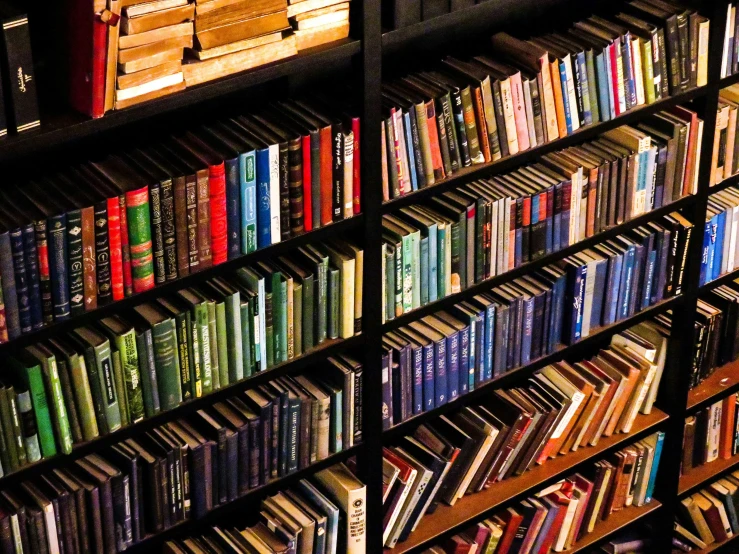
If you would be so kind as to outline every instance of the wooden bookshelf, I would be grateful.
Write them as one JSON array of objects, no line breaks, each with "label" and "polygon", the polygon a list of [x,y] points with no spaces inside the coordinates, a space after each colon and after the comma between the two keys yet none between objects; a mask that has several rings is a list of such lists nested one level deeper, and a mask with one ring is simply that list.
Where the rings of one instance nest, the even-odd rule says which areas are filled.
[{"label": "wooden bookshelf", "polygon": [[650,503],[640,507],[632,506],[621,510],[610,515],[608,519],[598,522],[593,531],[574,544],[568,553],[585,552],[590,548],[613,535],[624,528],[644,518],[662,508],[662,504],[653,498]]},{"label": "wooden bookshelf", "polygon": [[403,554],[417,551],[422,546],[427,546],[446,532],[455,529],[479,519],[495,508],[522,496],[531,493],[569,474],[585,462],[594,462],[609,452],[631,443],[649,433],[656,431],[659,425],[668,419],[668,415],[660,410],[654,408],[650,414],[637,416],[631,433],[601,438],[596,446],[580,448],[576,451],[550,460],[517,477],[498,482],[487,489],[459,500],[454,506],[440,505],[434,513],[421,519],[416,529],[404,543],[398,543],[394,549],[385,549],[386,554]]},{"label": "wooden bookshelf", "polygon": [[711,375],[696,387],[689,391],[687,409],[692,411],[713,401],[724,397],[736,391],[739,387],[739,360],[724,365],[715,370]]},{"label": "wooden bookshelf", "polygon": [[717,542],[710,545],[703,549],[690,551],[696,554],[707,554],[713,552],[733,552],[733,550],[729,550],[727,549],[736,547],[736,540],[739,535],[735,535],[726,541],[721,542]]},{"label": "wooden bookshelf", "polygon": [[693,468],[688,472],[680,477],[680,482],[678,492],[679,497],[693,491],[700,486],[709,484],[720,477],[721,475],[735,467],[739,462],[739,454],[727,459],[720,458],[709,463]]}]

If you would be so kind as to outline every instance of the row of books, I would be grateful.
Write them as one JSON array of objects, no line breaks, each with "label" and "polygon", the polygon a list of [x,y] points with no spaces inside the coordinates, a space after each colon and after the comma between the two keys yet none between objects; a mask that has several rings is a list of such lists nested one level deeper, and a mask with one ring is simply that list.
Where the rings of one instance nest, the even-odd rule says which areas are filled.
[{"label": "row of books", "polygon": [[[737,311],[739,307],[739,282],[730,282],[706,293],[699,299],[695,319],[696,336],[690,384],[691,388],[698,386],[718,368],[739,358],[739,341],[737,337],[739,318]],[[658,317],[664,320],[670,320],[670,314],[662,314]]]},{"label": "row of books", "polygon": [[673,539],[673,545],[681,551],[704,549],[709,545],[725,541],[734,536],[739,530],[739,471],[733,471],[699,491],[682,499],[680,506],[680,512],[675,523],[675,535]]},{"label": "row of books", "polygon": [[737,253],[736,241],[739,223],[739,186],[734,186],[713,194],[709,197],[704,230],[699,285],[703,285],[739,268],[739,257]]},{"label": "row of books", "polygon": [[723,78],[736,74],[739,70],[739,25],[736,20],[738,15],[735,3],[729,3],[727,6],[725,31],[724,31],[720,77]]},{"label": "row of books", "polygon": [[616,452],[607,458],[596,462],[584,471],[567,477],[504,510],[498,511],[485,520],[425,551],[429,554],[472,554],[480,552],[499,554],[509,554],[563,552],[571,549],[574,545],[596,529],[599,522],[607,520],[612,514],[633,506],[642,506],[650,503],[661,455],[661,445],[664,434],[659,432]]},{"label": "row of books", "polygon": [[294,486],[261,501],[256,524],[244,528],[220,525],[215,526],[200,535],[182,540],[167,542],[163,550],[169,554],[184,554],[212,552],[243,554],[259,552],[265,554],[366,554],[366,487],[345,464],[338,464],[318,472],[309,479],[301,480]]},{"label": "row of books", "polygon": [[739,453],[739,430],[736,418],[736,405],[739,400],[736,394],[731,394],[690,416],[685,419],[681,470],[683,474],[689,473],[691,469],[722,459],[726,460]]},{"label": "row of books", "polygon": [[568,32],[523,40],[501,33],[492,36],[492,50],[467,62],[447,56],[437,70],[417,73],[383,85],[385,112],[382,126],[383,168],[383,193],[386,200],[410,193],[456,173],[464,167],[493,161],[571,134],[583,126],[611,119],[630,109],[706,83],[709,21],[696,12],[662,0],[636,0],[620,5],[623,11],[608,19],[594,16],[577,23]]},{"label": "row of books", "polygon": [[38,181],[12,187],[3,193],[0,217],[0,266],[8,332],[3,341],[151,288],[351,216],[359,211],[359,156],[354,156],[353,134],[360,132],[357,118],[343,123],[309,102],[296,101],[277,104],[260,115],[241,117],[213,124],[153,146],[76,167]]},{"label": "row of books", "polygon": [[[386,480],[398,471],[401,482],[406,483],[414,467],[418,478],[429,479],[417,503],[413,496],[398,496],[399,503],[410,506],[410,510],[388,505],[385,514],[385,544],[390,547],[398,540],[404,540],[425,513],[432,513],[440,501],[452,506],[466,495],[482,491],[498,481],[521,475],[534,466],[582,447],[597,445],[601,437],[630,432],[638,413],[650,413],[661,376],[667,339],[646,323],[613,338],[613,343],[590,360],[572,364],[563,361],[547,366],[533,375],[523,386],[508,390],[493,391],[485,401],[423,424],[393,447],[384,449]],[[645,338],[657,336],[660,341],[655,346]],[[386,504],[392,496],[388,487]]]},{"label": "row of books", "polygon": [[[503,175],[473,182],[430,199],[427,203],[412,205],[383,216],[383,256],[388,299],[394,282],[396,293],[395,310],[388,301],[383,314],[389,319],[574,244],[694,192],[700,146],[698,118],[695,113],[679,107],[693,122],[678,126],[666,111],[647,118],[636,128],[624,126],[608,132],[596,141],[543,156],[540,162]],[[653,138],[649,133],[669,138],[670,145]],[[680,147],[675,139],[681,136],[685,139]],[[397,293],[403,287],[402,304]]]},{"label": "row of books", "polygon": [[736,151],[739,146],[737,135],[738,130],[737,123],[737,110],[739,106],[739,86],[733,85],[720,90],[711,164],[710,181],[710,187],[718,184],[739,172],[739,152]]},{"label": "row of books", "polygon": [[[362,280],[342,266],[343,284],[350,285],[351,291],[335,282],[329,294],[325,274],[313,283],[313,275],[293,275],[288,268],[260,264],[259,268],[240,268],[232,279],[220,278],[135,307],[128,313],[104,318],[95,325],[78,328],[69,334],[37,343],[6,360],[13,373],[0,394],[1,427],[0,440],[0,460],[6,473],[43,458],[71,451],[74,444],[82,443],[176,407],[185,401],[203,396],[296,357],[313,346],[351,329],[352,334],[359,321],[354,319],[354,285]],[[347,354],[325,361],[323,371],[332,382],[340,373],[347,404],[361,391],[362,366]],[[354,444],[354,431],[344,439]]]}]

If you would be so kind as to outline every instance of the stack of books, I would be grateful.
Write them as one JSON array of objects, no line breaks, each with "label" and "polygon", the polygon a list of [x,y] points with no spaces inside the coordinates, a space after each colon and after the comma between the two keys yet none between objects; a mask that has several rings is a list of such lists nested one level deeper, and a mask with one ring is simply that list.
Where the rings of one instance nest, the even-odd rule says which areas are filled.
[{"label": "stack of books", "polygon": [[733,271],[739,267],[736,244],[739,221],[739,187],[735,186],[714,194],[709,197],[704,231],[699,284],[703,285]]},{"label": "stack of books", "polygon": [[731,458],[739,452],[739,427],[737,429],[736,406],[739,400],[736,393],[715,402],[709,406],[686,418],[684,432],[681,470],[682,474],[688,473],[694,468],[722,459],[726,460]]},{"label": "stack of books", "polygon": [[271,0],[256,3],[248,0],[197,0],[195,11],[195,44],[191,51],[192,57],[184,67],[185,83],[189,86],[269,63],[297,54],[296,37],[291,34],[287,16],[287,0]]},{"label": "stack of books", "polygon": [[739,140],[736,140],[739,129],[737,125],[737,109],[739,109],[739,85],[734,85],[720,90],[712,159],[711,163],[710,186],[715,185],[739,172],[739,153],[737,149],[739,145]]},{"label": "stack of books", "polygon": [[215,122],[150,145],[144,150],[132,150],[4,189],[0,213],[0,273],[6,318],[0,328],[0,342],[193,273],[359,213],[359,161],[353,137],[359,134],[359,118],[344,116],[316,102],[288,101],[276,103],[262,113]]},{"label": "stack of books", "polygon": [[261,501],[256,524],[242,528],[226,526],[215,526],[202,535],[182,540],[166,542],[165,551],[172,554],[183,554],[191,552],[246,552],[320,554],[364,554],[366,550],[366,488],[345,464],[338,464],[318,472],[309,479],[301,480],[295,485]]},{"label": "stack of books", "polygon": [[729,3],[727,6],[725,30],[723,40],[722,57],[720,77],[725,78],[735,74],[739,71],[739,23],[737,19],[738,14],[735,3]]},{"label": "stack of books", "polygon": [[185,0],[159,0],[154,2],[126,2],[120,21],[117,62],[118,72],[115,89],[115,109],[121,109],[148,100],[183,90],[186,86],[182,70],[182,63],[185,48],[192,45],[194,5]]},{"label": "stack of books", "polygon": [[[384,199],[394,198],[435,183],[471,165],[491,162],[571,134],[581,127],[614,118],[628,110],[707,83],[708,20],[695,12],[660,2],[660,8],[636,1],[622,6],[624,11],[610,20],[593,16],[565,33],[524,41],[501,32],[492,38],[492,51],[469,61],[446,57],[437,69],[412,75],[383,85],[385,112],[382,126]],[[678,20],[690,26],[691,33],[678,33],[673,27]],[[676,111],[677,119],[684,119],[685,113]]]},{"label": "stack of books", "polygon": [[[631,506],[643,506],[651,502],[660,459],[664,433],[658,432],[597,462],[586,471],[569,476],[458,534],[425,552],[440,554],[455,554],[462,552],[557,552],[569,550],[575,543],[594,531],[599,521],[606,520],[613,514]],[[407,448],[404,444],[386,455],[385,490],[387,496],[385,507],[393,512],[384,530],[389,537],[384,544],[392,549],[399,526],[403,531],[400,540],[404,539],[422,516],[435,510],[433,495],[439,487],[429,481],[438,471],[424,468],[415,460],[415,454],[406,452]],[[463,422],[456,425],[450,424],[453,431],[463,434],[468,424]],[[398,509],[396,499],[407,487],[410,491],[401,501]]]},{"label": "stack of books", "polygon": [[349,33],[349,0],[299,0],[290,2],[287,11],[290,22],[294,30],[297,41],[297,49],[301,50],[348,37]]},{"label": "stack of books", "polygon": [[[234,277],[218,278],[134,308],[131,312],[102,319],[97,325],[78,328],[67,335],[34,344],[6,361],[13,371],[0,399],[0,412],[19,415],[42,434],[43,450],[4,467],[7,472],[57,452],[70,453],[74,444],[85,442],[171,409],[192,398],[199,398],[292,359],[331,338],[353,335],[361,326],[361,316],[355,320],[355,283],[363,282],[355,272],[355,260],[327,245],[323,255],[320,247],[307,247],[304,251],[250,268],[239,269]],[[323,373],[327,383],[336,383],[343,392],[347,409],[355,399],[355,391],[361,391],[362,366],[350,356],[343,355],[324,362]],[[354,416],[347,412],[344,440],[352,445],[362,425],[355,425]],[[2,430],[22,447],[25,431],[2,420]],[[322,398],[336,408],[333,393]],[[333,424],[341,427],[341,416]]]},{"label": "stack of books", "polygon": [[715,481],[700,491],[682,499],[680,506],[680,512],[674,525],[675,531],[672,544],[680,551],[687,552],[693,550],[701,550],[712,544],[726,541],[739,532],[739,520],[737,516],[739,512],[739,471],[734,471]]}]

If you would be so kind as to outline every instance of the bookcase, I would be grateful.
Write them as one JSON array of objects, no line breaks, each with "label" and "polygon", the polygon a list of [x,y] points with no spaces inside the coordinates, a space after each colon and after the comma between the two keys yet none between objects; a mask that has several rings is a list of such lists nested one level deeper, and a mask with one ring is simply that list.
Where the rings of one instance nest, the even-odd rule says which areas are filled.
[{"label": "bookcase", "polygon": [[[452,508],[444,507],[423,520],[415,532],[391,551],[399,553],[417,553],[491,512],[575,471],[581,465],[597,459],[657,430],[666,432],[654,503],[610,518],[572,551],[583,551],[640,518],[653,518],[657,553],[671,551],[672,523],[681,497],[736,466],[739,457],[708,465],[681,478],[679,465],[685,416],[722,395],[739,390],[739,364],[724,367],[694,390],[688,389],[694,341],[694,318],[698,299],[701,240],[691,241],[683,294],[658,303],[629,318],[591,333],[587,338],[508,373],[437,409],[421,413],[381,433],[381,374],[383,333],[636,227],[680,208],[698,228],[705,219],[709,194],[739,183],[737,176],[709,189],[708,184],[719,89],[739,81],[739,75],[719,79],[727,1],[703,0],[695,4],[711,20],[708,84],[631,110],[611,120],[582,128],[573,134],[489,164],[471,166],[434,185],[383,203],[381,185],[381,80],[384,75],[424,66],[438,54],[482,45],[491,33],[511,27],[525,32],[533,28],[543,31],[591,11],[595,2],[559,0],[490,0],[407,27],[386,32],[381,25],[381,0],[353,0],[351,10],[351,38],[310,49],[295,57],[91,120],[63,108],[42,114],[42,126],[37,132],[9,137],[0,142],[0,165],[8,179],[68,160],[131,145],[149,129],[166,132],[168,127],[213,116],[286,90],[297,92],[326,76],[337,73],[351,82],[362,123],[361,146],[362,214],[324,227],[36,331],[0,345],[0,357],[22,347],[127,308],[158,295],[226,273],[251,262],[271,258],[307,243],[346,234],[358,236],[365,253],[362,333],[352,338],[328,341],[304,355],[235,384],[89,442],[76,445],[71,454],[42,460],[0,479],[0,487],[12,481],[41,474],[68,460],[78,458],[197,410],[231,394],[282,375],[312,367],[315,362],[349,348],[361,352],[364,371],[362,398],[364,442],[290,475],[249,491],[247,495],[212,510],[204,518],[178,524],[127,549],[133,552],[157,552],[166,540],[193,532],[252,507],[258,499],[334,463],[356,456],[362,481],[367,485],[366,524],[368,553],[382,553],[382,447],[420,423],[474,401],[494,389],[514,384],[550,362],[590,352],[617,332],[669,309],[675,314],[666,367],[656,408],[627,435],[614,435],[596,446],[563,456],[515,478],[506,480]],[[451,189],[476,178],[501,174],[555,150],[583,142],[617,126],[637,122],[645,116],[685,102],[694,102],[705,121],[698,192],[540,259],[484,281],[382,324],[380,299],[382,294],[381,260],[382,214]],[[736,271],[706,285],[703,289],[715,287],[739,275]],[[716,551],[737,548],[735,542],[713,546]]]}]

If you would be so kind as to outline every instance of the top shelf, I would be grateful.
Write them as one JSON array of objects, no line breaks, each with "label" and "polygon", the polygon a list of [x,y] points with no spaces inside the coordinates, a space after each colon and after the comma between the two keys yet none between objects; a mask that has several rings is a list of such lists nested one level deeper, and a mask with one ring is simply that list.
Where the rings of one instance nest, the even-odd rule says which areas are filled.
[{"label": "top shelf", "polygon": [[12,135],[0,141],[0,164],[18,157],[37,153],[69,142],[91,137],[101,132],[118,128],[160,114],[169,112],[287,76],[321,70],[343,60],[347,60],[361,51],[361,41],[348,38],[301,51],[296,56],[187,89],[179,93],[167,96],[122,110],[113,111],[96,120],[72,111],[54,115],[42,115],[42,124],[39,130],[19,135]]}]

